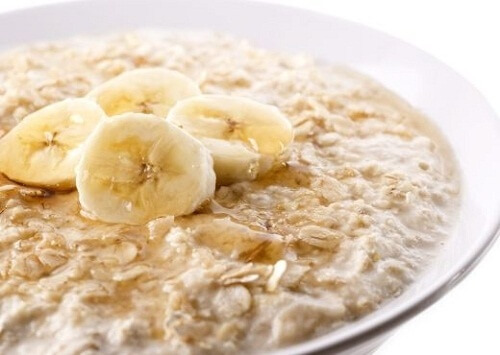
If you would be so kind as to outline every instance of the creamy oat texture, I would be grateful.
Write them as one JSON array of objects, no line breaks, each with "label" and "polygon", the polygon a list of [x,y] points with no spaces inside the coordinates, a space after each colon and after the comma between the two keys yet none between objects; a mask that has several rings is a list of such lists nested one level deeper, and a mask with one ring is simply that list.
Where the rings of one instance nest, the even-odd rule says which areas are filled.
[{"label": "creamy oat texture", "polygon": [[398,295],[432,259],[437,247],[451,230],[458,200],[458,176],[445,144],[418,112],[371,80],[346,69],[319,66],[308,56],[279,54],[253,47],[248,42],[219,34],[140,32],[128,34],[34,45],[4,53],[0,59],[0,115],[2,135],[27,114],[43,106],[68,97],[81,96],[100,83],[124,71],[138,67],[162,66],[182,72],[197,81],[204,93],[220,93],[247,96],[279,107],[291,119],[297,135],[286,164],[260,180],[217,188],[215,199],[190,216],[176,219],[165,217],[137,227],[92,221],[80,213],[77,192],[54,195],[17,186],[3,178],[0,189],[0,354],[188,354],[249,352],[280,347],[318,336],[374,310],[380,303]]}]

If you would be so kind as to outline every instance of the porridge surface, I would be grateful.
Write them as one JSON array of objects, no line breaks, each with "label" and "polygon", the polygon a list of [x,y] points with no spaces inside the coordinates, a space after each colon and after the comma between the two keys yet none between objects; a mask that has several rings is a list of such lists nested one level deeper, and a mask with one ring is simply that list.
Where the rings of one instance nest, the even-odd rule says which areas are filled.
[{"label": "porridge surface", "polygon": [[246,96],[279,107],[293,123],[296,137],[285,164],[261,179],[217,188],[215,198],[192,215],[179,218],[163,217],[140,227],[92,221],[81,214],[76,191],[57,195],[21,187],[1,178],[0,186],[0,353],[19,354],[108,354],[223,353],[246,352],[289,345],[328,332],[376,309],[382,302],[400,294],[432,260],[438,246],[451,231],[459,196],[458,175],[448,148],[424,117],[377,83],[347,69],[319,65],[307,56],[278,54],[254,47],[245,41],[213,33],[175,33],[144,31],[98,38],[80,38],[63,42],[43,43],[13,50],[0,56],[0,134],[4,134],[30,112],[63,98],[82,96],[101,82],[133,68],[160,66],[182,72],[198,82],[203,92]]}]

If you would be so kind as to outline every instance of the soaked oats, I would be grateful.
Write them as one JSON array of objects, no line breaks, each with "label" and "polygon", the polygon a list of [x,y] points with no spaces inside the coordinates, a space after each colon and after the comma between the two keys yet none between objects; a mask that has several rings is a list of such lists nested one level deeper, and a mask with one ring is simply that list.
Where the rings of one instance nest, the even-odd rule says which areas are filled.
[{"label": "soaked oats", "polygon": [[418,112],[371,80],[349,70],[318,65],[308,56],[278,54],[254,47],[245,41],[213,33],[136,32],[99,38],[81,38],[62,42],[44,43],[12,50],[0,56],[0,120],[2,132],[7,131],[30,112],[61,99],[86,95],[95,85],[133,68],[161,66],[182,72],[198,82],[203,92],[245,96],[279,107],[293,123],[296,137],[287,160],[281,168],[256,181],[219,187],[213,201],[190,216],[161,218],[140,226],[107,224],[85,218],[80,212],[77,193],[54,194],[42,189],[25,188],[1,179],[0,197],[0,353],[21,354],[78,354],[82,353],[135,354],[234,353],[276,348],[321,335],[376,309],[384,301],[400,294],[430,261],[438,245],[450,233],[458,199],[458,176],[446,144]]}]

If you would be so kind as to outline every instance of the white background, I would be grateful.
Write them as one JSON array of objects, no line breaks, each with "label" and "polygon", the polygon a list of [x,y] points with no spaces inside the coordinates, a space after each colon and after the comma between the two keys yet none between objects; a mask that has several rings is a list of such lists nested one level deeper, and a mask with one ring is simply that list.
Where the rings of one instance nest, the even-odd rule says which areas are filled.
[{"label": "white background", "polygon": [[[392,0],[268,0],[274,2],[312,9],[355,21],[383,31],[407,41],[429,52],[451,66],[476,86],[487,98],[495,109],[500,113],[500,21],[496,0],[422,0],[414,1]],[[385,344],[377,351],[375,355],[408,355],[461,354],[500,355],[500,279],[498,275],[500,268],[500,243],[498,243],[469,277],[438,303],[406,324]],[[57,2],[53,0],[0,0],[0,12],[47,3]]]}]

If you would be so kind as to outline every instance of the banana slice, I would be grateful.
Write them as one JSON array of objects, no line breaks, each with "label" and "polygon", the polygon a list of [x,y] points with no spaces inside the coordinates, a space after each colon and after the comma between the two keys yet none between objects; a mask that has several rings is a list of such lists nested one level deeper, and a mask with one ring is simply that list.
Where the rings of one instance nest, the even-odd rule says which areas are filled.
[{"label": "banana slice", "polygon": [[111,116],[129,112],[134,112],[152,114],[165,118],[169,110],[177,101],[188,97],[201,94],[200,90],[196,83],[186,76],[178,72],[169,70],[162,68],[144,68],[126,72],[105,82],[88,93],[87,97],[96,100],[99,105],[103,108],[107,115]]},{"label": "banana slice", "polygon": [[127,113],[102,122],[91,135],[85,145],[80,163],[76,169],[76,181],[81,207],[102,221],[113,223],[142,224],[161,216],[189,214],[195,210],[200,204],[213,195],[215,187],[215,175],[212,167],[213,161],[208,150],[198,141],[175,126],[156,116],[137,113]]},{"label": "banana slice", "polygon": [[[264,174],[283,157],[284,153],[293,140],[293,131],[291,123],[276,107],[256,102],[250,99],[220,95],[199,95],[178,102],[169,112],[167,120],[175,124],[201,140],[208,147],[212,154],[215,162],[215,169],[219,184],[224,184],[252,179],[256,178],[255,170],[260,174]],[[226,152],[222,147],[227,146]]]},{"label": "banana slice", "polygon": [[82,144],[105,115],[101,108],[95,102],[85,99],[68,99],[63,101],[49,105],[25,117],[22,121],[0,140],[0,171],[11,180],[28,185],[58,190],[67,190],[75,187],[75,167],[79,161]]}]

